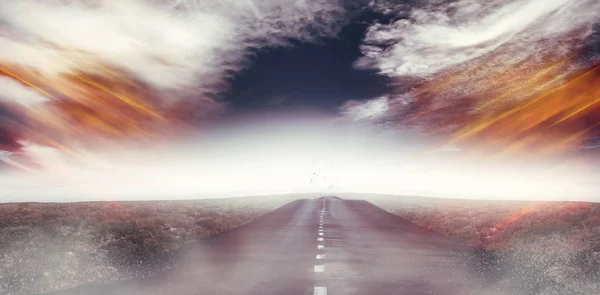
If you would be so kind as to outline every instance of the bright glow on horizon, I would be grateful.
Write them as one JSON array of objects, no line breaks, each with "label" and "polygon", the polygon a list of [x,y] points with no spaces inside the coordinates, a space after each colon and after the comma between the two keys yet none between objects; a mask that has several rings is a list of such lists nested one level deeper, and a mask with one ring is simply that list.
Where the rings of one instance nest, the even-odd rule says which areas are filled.
[{"label": "bright glow on horizon", "polygon": [[3,175],[0,179],[0,202],[28,201],[150,200],[155,199],[189,199],[296,193],[361,193],[410,195],[457,198],[528,200],[594,200],[594,194],[597,190],[592,177],[564,169],[551,171],[545,166],[509,165],[489,165],[448,157],[454,153],[423,153],[405,136],[405,143],[391,140],[399,135],[386,136],[372,131],[350,131],[358,128],[326,123],[307,125],[296,124],[292,126],[266,127],[260,132],[241,131],[218,133],[193,142],[139,151],[128,151],[97,153],[84,164],[64,163],[56,165],[60,158],[55,155],[47,156],[56,168],[25,175]]}]

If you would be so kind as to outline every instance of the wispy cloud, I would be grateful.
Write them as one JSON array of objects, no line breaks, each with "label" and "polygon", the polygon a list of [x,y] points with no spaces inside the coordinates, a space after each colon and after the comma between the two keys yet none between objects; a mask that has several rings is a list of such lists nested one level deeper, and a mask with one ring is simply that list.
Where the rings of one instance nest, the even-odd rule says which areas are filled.
[{"label": "wispy cloud", "polygon": [[375,99],[366,101],[356,101],[352,100],[345,103],[339,108],[340,114],[344,117],[353,121],[368,121],[375,120],[379,118],[389,110],[389,98],[386,96]]},{"label": "wispy cloud", "polygon": [[232,74],[248,66],[247,58],[263,47],[288,46],[291,40],[309,42],[336,34],[347,18],[345,3],[340,0],[224,0],[220,1],[202,0],[80,0],[17,0],[0,2],[0,86],[2,90],[0,102],[21,108],[17,113],[25,117],[23,121],[28,134],[18,134],[17,139],[67,149],[77,149],[90,138],[101,140],[137,136],[145,134],[166,133],[172,125],[180,127],[179,123],[199,118],[212,118],[221,114],[226,105],[217,96],[226,86]]},{"label": "wispy cloud", "polygon": [[[596,89],[594,81],[595,71],[591,71],[580,80],[572,80],[594,65],[600,53],[589,49],[596,47],[600,2],[593,0],[502,0],[412,1],[401,3],[383,0],[373,2],[373,8],[387,15],[392,21],[385,23],[375,23],[367,31],[362,48],[364,56],[355,62],[356,67],[376,69],[383,75],[391,77],[398,89],[388,96],[388,107],[369,115],[374,118],[385,117],[459,141],[477,137],[474,142],[490,143],[499,149],[512,145],[512,150],[519,150],[531,145],[546,148],[556,145],[558,150],[577,145],[586,140],[596,123],[579,119],[594,111]],[[536,98],[550,93],[536,105]],[[378,102],[381,98],[375,98],[363,106]],[[576,133],[573,126],[582,126]]]},{"label": "wispy cloud", "polygon": [[15,100],[19,103],[25,105],[34,105],[49,100],[49,98],[42,95],[37,91],[25,86],[17,81],[4,77],[0,76],[0,89],[2,89],[0,96],[0,101],[14,102]]},{"label": "wispy cloud", "polygon": [[[388,24],[375,24],[368,30],[363,48],[365,58],[356,64],[374,66],[384,74],[394,77],[401,76],[415,76],[428,77],[450,67],[464,64],[502,47],[502,61],[506,63],[515,63],[546,50],[567,52],[581,46],[581,41],[592,33],[591,27],[598,18],[595,12],[600,8],[600,4],[593,0],[552,0],[548,1],[528,0],[508,0],[485,1],[459,0],[412,7],[407,10],[394,11],[398,14],[406,14],[410,16]],[[558,40],[552,48],[544,48],[548,39]]]},{"label": "wispy cloud", "polygon": [[98,69],[94,61],[110,64],[134,73],[146,82],[164,89],[187,87],[200,92],[213,92],[224,82],[229,71],[234,71],[244,66],[243,59],[251,50],[265,46],[284,45],[289,38],[310,41],[321,36],[335,33],[343,16],[343,6],[337,1],[310,0],[306,1],[273,1],[269,0],[225,1],[152,1],[134,0],[112,1],[5,1],[0,4],[0,16],[5,34],[0,37],[3,55],[2,61],[30,66],[49,74],[77,71],[93,71]]}]

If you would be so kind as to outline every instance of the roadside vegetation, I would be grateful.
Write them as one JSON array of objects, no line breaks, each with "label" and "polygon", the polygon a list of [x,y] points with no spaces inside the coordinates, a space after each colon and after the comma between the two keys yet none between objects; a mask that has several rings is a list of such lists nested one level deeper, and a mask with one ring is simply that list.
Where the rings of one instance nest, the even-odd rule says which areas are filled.
[{"label": "roadside vegetation", "polygon": [[461,241],[472,249],[471,255],[475,267],[485,279],[485,286],[493,290],[495,286],[510,285],[519,294],[600,294],[600,203],[572,202],[535,202],[456,200],[382,196],[376,196],[369,200],[388,211],[434,231]]},{"label": "roadside vegetation", "polygon": [[126,279],[131,277],[150,275],[150,270],[155,271],[174,266],[177,262],[169,254],[185,245],[246,223],[292,200],[293,196],[259,197],[189,201],[121,202],[53,203],[20,203],[0,204],[0,294],[40,294],[73,287],[82,284]]}]

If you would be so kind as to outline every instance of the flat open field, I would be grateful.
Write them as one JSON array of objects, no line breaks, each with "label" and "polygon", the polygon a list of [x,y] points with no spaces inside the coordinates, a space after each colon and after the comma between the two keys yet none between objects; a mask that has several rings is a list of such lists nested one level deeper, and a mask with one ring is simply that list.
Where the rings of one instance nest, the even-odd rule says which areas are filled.
[{"label": "flat open field", "polygon": [[127,279],[131,277],[148,275],[160,269],[175,266],[178,262],[170,258],[169,253],[188,243],[231,229],[255,219],[288,202],[297,199],[297,195],[283,195],[185,201],[118,202],[49,203],[0,203],[0,294],[40,294],[88,283]]},{"label": "flat open field", "polygon": [[[314,197],[302,194],[186,201],[116,202],[58,203],[22,203],[0,204],[0,294],[40,294],[96,282],[101,283],[151,275],[157,272],[178,266],[180,262],[171,253],[186,245],[247,223],[293,200]],[[600,204],[576,202],[537,202],[464,200],[361,194],[339,194],[341,198],[366,200],[415,224],[442,234],[459,242],[470,252],[470,261],[463,262],[475,268],[486,281],[489,289],[507,285],[523,294],[582,294],[600,294]]]},{"label": "flat open field", "polygon": [[416,224],[458,240],[473,250],[474,264],[489,278],[490,286],[505,284],[522,285],[523,289],[536,290],[537,294],[565,294],[565,289],[572,294],[600,294],[600,203],[572,202],[535,202],[463,200],[383,195],[348,194],[340,196],[346,198],[358,198],[367,200],[392,213],[407,219]]}]

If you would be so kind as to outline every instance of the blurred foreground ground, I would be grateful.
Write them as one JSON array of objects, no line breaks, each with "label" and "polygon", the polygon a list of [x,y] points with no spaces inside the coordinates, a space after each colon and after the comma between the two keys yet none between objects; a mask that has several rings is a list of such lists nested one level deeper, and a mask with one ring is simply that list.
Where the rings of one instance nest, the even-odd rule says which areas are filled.
[{"label": "blurred foreground ground", "polygon": [[0,204],[0,294],[40,294],[88,283],[118,280],[147,275],[179,264],[168,254],[183,245],[233,228],[248,222],[298,197],[293,195],[185,201],[59,203],[18,203]]},{"label": "blurred foreground ground", "polygon": [[414,223],[457,240],[467,245],[472,252],[472,262],[489,283],[490,287],[509,284],[515,286],[525,294],[600,294],[600,203],[572,202],[540,202],[463,200],[381,195],[360,195],[348,194],[341,196],[348,199],[359,198],[366,199],[389,212],[409,220]]},{"label": "blurred foreground ground", "polygon": [[[185,201],[62,203],[48,204],[36,203],[0,204],[0,294],[38,294],[65,289],[88,283],[105,282],[150,275],[158,271],[177,266],[180,262],[170,253],[186,244],[239,226],[296,199],[313,197],[305,195],[285,195],[224,199]],[[508,285],[524,294],[600,294],[600,203],[450,200],[416,197],[357,194],[341,194],[344,199],[363,199],[416,224],[438,232],[467,246],[471,259],[468,263],[477,270],[490,289]]]}]

